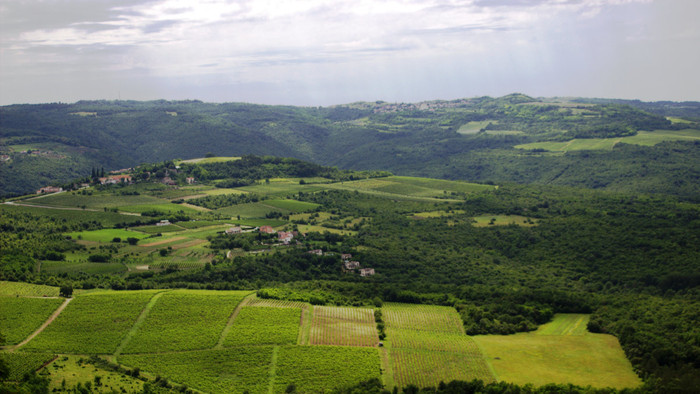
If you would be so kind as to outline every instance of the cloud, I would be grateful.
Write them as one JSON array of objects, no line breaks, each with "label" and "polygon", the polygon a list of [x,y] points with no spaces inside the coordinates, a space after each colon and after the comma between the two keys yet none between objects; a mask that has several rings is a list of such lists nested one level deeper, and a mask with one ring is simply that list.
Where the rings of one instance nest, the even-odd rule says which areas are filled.
[{"label": "cloud", "polygon": [[[270,92],[276,82],[282,91],[300,90],[290,86],[308,86],[320,91],[324,85],[342,85],[345,90],[378,92],[377,87],[402,92],[440,95],[435,86],[444,86],[446,94],[462,96],[487,81],[505,91],[521,90],[512,84],[529,86],[556,77],[558,85],[550,84],[549,92],[566,82],[565,69],[591,75],[593,71],[633,64],[640,56],[635,52],[626,59],[617,55],[627,44],[656,41],[660,44],[646,44],[651,52],[675,37],[696,41],[698,29],[688,16],[695,3],[686,2],[686,10],[674,9],[662,18],[674,22],[655,25],[657,11],[672,8],[645,0],[337,0],[296,0],[288,3],[274,0],[101,0],[29,0],[20,2],[3,2],[0,11],[0,32],[0,83],[23,94],[21,86],[24,76],[46,74],[61,78],[83,74],[98,75],[136,86],[142,93],[144,80],[134,78],[130,84],[129,73],[151,76],[159,90],[168,83],[180,86],[197,86],[198,81],[207,80],[213,88],[227,83],[240,87],[265,86]],[[75,81],[75,92],[91,90],[91,86]],[[466,91],[462,95],[453,92],[455,86]],[[334,88],[335,98],[343,93]],[[211,97],[222,97],[210,92]]]}]

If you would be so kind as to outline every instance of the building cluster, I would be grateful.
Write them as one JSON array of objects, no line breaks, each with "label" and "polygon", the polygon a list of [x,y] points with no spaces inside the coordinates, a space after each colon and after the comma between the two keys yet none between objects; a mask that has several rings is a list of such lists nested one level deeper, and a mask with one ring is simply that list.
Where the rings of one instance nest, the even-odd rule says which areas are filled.
[{"label": "building cluster", "polygon": [[122,183],[132,183],[133,179],[131,175],[109,175],[111,176],[97,178],[101,185],[117,184]]},{"label": "building cluster", "polygon": [[[360,262],[352,260],[352,254],[341,254],[341,259],[343,263],[343,267],[344,271],[348,272],[352,271],[357,270],[361,277],[365,277],[370,276],[375,274],[375,270],[372,268],[361,268]],[[322,256],[324,252],[320,249],[308,250],[307,253]]]},{"label": "building cluster", "polygon": [[51,193],[62,192],[64,188],[52,186],[45,186],[47,187],[43,187],[37,190],[36,194],[42,194]]}]

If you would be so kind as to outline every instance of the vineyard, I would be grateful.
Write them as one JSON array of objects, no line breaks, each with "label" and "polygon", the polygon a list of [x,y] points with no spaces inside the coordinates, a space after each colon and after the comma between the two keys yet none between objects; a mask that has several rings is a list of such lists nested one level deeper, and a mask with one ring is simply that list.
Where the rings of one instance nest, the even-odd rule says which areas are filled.
[{"label": "vineyard", "polygon": [[247,306],[265,307],[288,308],[306,308],[307,304],[303,302],[271,299],[264,299],[255,297],[248,302]]},{"label": "vineyard", "polygon": [[262,393],[267,392],[268,378],[272,356],[272,346],[254,346],[222,350],[212,350],[162,354],[125,355],[118,358],[119,362],[130,367],[138,367],[142,370],[168,378],[178,383],[193,387],[208,393]]},{"label": "vineyard", "polygon": [[298,335],[301,315],[301,308],[282,308],[255,306],[245,306],[240,311],[234,322],[232,329],[229,333],[224,342],[225,347],[248,345],[277,345],[296,344]]},{"label": "vineyard", "polygon": [[137,292],[109,292],[88,294],[76,296],[61,314],[41,333],[22,349],[28,351],[40,351],[79,354],[112,353],[116,349],[125,333],[131,328],[142,310],[154,293],[141,291]]},{"label": "vineyard", "polygon": [[10,373],[7,377],[7,380],[14,381],[21,380],[26,373],[30,373],[37,370],[49,361],[53,360],[56,356],[52,354],[22,353],[15,352],[11,353],[0,353],[0,360],[4,361],[9,368]]},{"label": "vineyard", "polygon": [[60,306],[63,301],[62,299],[54,298],[49,299],[39,298],[2,297],[0,300],[0,326],[5,337],[5,344],[13,345],[19,343],[28,336],[35,330]]},{"label": "vineyard", "polygon": [[377,346],[378,342],[378,336],[375,323],[373,309],[366,309],[343,307],[330,307],[318,306],[314,308],[311,326],[310,343],[314,345],[368,346]]},{"label": "vineyard", "polygon": [[367,348],[327,346],[282,346],[279,350],[276,368],[276,378],[274,382],[274,392],[284,392],[289,385],[293,384],[299,393],[322,392],[331,387],[343,387],[350,386],[369,379],[381,377],[379,355],[377,349]]},{"label": "vineyard", "polygon": [[454,379],[467,380],[480,379],[486,382],[492,382],[496,380],[478,346],[471,337],[466,336],[459,316],[454,308],[435,306],[386,303],[383,309],[387,328],[388,340],[390,344],[389,355],[395,386],[404,387],[410,384],[421,386],[436,386],[442,381],[447,382]]},{"label": "vineyard", "polygon": [[0,281],[0,296],[12,296],[35,297],[57,297],[59,294],[59,287],[32,284],[20,282],[16,282]]},{"label": "vineyard", "polygon": [[173,291],[165,294],[155,304],[134,336],[124,349],[122,353],[142,353],[204,349],[211,348],[216,344],[221,333],[234,309],[248,292],[183,291]]}]

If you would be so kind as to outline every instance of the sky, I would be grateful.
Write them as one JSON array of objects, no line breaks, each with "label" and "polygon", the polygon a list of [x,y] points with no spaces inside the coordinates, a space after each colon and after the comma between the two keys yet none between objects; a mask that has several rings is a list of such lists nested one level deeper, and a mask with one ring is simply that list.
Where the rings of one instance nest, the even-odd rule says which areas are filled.
[{"label": "sky", "polygon": [[239,102],[312,106],[324,106],[361,101],[411,102],[502,95],[518,92],[537,97],[571,96],[680,101],[700,99],[700,0],[290,0],[0,0],[0,104],[63,102],[99,99],[113,100],[194,99],[210,102]]}]

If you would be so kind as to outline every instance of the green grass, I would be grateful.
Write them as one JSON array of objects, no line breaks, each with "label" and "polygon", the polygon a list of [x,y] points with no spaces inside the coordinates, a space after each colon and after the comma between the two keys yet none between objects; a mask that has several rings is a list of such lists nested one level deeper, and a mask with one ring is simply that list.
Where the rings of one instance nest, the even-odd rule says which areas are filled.
[{"label": "green grass", "polygon": [[213,163],[231,161],[240,160],[242,157],[206,157],[204,158],[197,158],[178,161],[177,160],[176,164],[185,163],[195,163],[200,164]]},{"label": "green grass", "polygon": [[464,124],[457,130],[458,133],[463,134],[473,134],[478,132],[493,122],[495,123],[495,121],[485,120],[487,121],[471,121]]},{"label": "green grass", "polygon": [[[506,336],[491,335],[474,337],[483,350],[492,366],[501,380],[522,385],[530,383],[536,385],[544,385],[549,383],[574,384],[583,386],[623,388],[638,387],[642,382],[634,372],[617,339],[610,335],[603,334],[581,333],[580,324],[572,322],[581,322],[581,315],[556,315],[553,322],[549,323],[536,332],[522,333]],[[556,335],[557,331],[564,335]]]},{"label": "green grass", "polygon": [[149,211],[159,211],[168,214],[176,213],[182,211],[187,214],[195,213],[199,211],[190,207],[181,204],[165,203],[161,203],[159,204],[148,204],[130,205],[120,206],[118,209],[122,211],[136,213],[143,213]]},{"label": "green grass", "polygon": [[142,239],[148,237],[148,235],[138,232],[121,229],[99,229],[101,230],[85,231],[66,233],[66,235],[70,236],[74,239],[78,239],[97,242],[109,242],[118,237],[124,242],[128,237]]},{"label": "green grass", "polygon": [[276,378],[274,382],[274,392],[283,392],[291,383],[295,386],[298,392],[304,393],[328,391],[334,388],[348,387],[373,378],[380,378],[380,362],[378,350],[373,348],[326,346],[282,346],[279,351],[276,369]]},{"label": "green grass", "polygon": [[162,295],[146,317],[143,324],[123,350],[123,353],[143,353],[205,349],[213,347],[217,342],[230,316],[238,304],[249,292],[239,291],[229,291],[225,292],[209,291],[178,290]]},{"label": "green grass", "polygon": [[196,221],[187,221],[177,222],[177,225],[184,228],[189,229],[195,229],[203,227],[219,225],[226,224],[223,222],[218,221],[202,220],[198,220]]},{"label": "green grass", "polygon": [[[99,223],[104,227],[112,227],[116,224],[121,223],[132,223],[143,219],[139,216],[127,215],[112,212],[77,210],[62,210],[47,208],[20,206],[15,206],[0,204],[0,216],[4,210],[16,212],[24,212],[45,217],[52,218],[59,220],[66,220],[72,222],[89,222],[94,221]],[[41,199],[34,202],[39,203]]]},{"label": "green grass", "polygon": [[159,204],[164,202],[164,200],[145,195],[120,195],[96,193],[92,195],[73,194],[73,192],[66,192],[23,201],[23,203],[60,207],[84,207],[93,209],[112,208],[122,209],[120,207],[143,204]]},{"label": "green grass", "polygon": [[46,261],[41,263],[41,271],[47,273],[55,274],[68,273],[77,273],[82,272],[88,274],[113,274],[127,271],[127,268],[123,264],[114,262],[110,263],[77,262]]},{"label": "green grass", "polygon": [[584,335],[588,333],[587,326],[590,316],[586,314],[557,314],[552,321],[539,327],[535,332],[537,335]]},{"label": "green grass", "polygon": [[296,344],[299,330],[301,314],[301,308],[256,307],[246,306],[241,309],[234,322],[232,327],[224,341],[224,347],[240,346],[245,345],[279,345]]},{"label": "green grass", "polygon": [[59,294],[59,287],[43,285],[39,285],[21,282],[0,281],[0,296],[17,296],[40,297],[46,296],[51,297],[57,297]]},{"label": "green grass", "polygon": [[536,225],[538,221],[537,219],[531,219],[523,216],[515,215],[481,215],[473,218],[474,222],[473,225],[476,227],[484,227],[515,224],[516,225],[527,227]]},{"label": "green grass", "polygon": [[253,347],[240,347],[233,349],[213,350],[160,354],[128,355],[120,356],[118,362],[131,367],[138,367],[142,370],[155,375],[165,376],[180,384],[184,384],[192,388],[209,393],[242,393],[246,391],[253,393],[263,393],[267,391],[270,365],[272,357],[272,346],[255,346]]},{"label": "green grass", "polygon": [[64,299],[52,298],[37,298],[15,297],[0,297],[0,326],[5,337],[5,341],[4,345],[13,345],[22,341],[43,324],[48,318],[62,303]]},{"label": "green grass", "polygon": [[268,213],[275,212],[284,212],[280,209],[265,205],[259,202],[257,203],[253,203],[239,204],[228,207],[222,208],[212,211],[214,213],[233,218],[237,218],[239,215],[242,219],[257,218],[264,218]]},{"label": "green grass", "polygon": [[[0,353],[0,360],[4,361],[9,369],[9,375],[7,376],[7,380],[12,381],[20,381],[26,373],[31,373],[39,369],[43,365],[56,357],[54,354],[36,353],[26,353],[15,352],[11,353]],[[8,393],[13,391],[7,391]]]},{"label": "green grass", "polygon": [[445,217],[449,217],[462,214],[466,212],[462,210],[454,210],[452,211],[435,211],[421,212],[413,214],[412,216],[418,218],[426,218]]},{"label": "green grass", "polygon": [[247,226],[258,227],[266,225],[274,227],[278,227],[287,224],[287,222],[282,220],[274,219],[244,219],[240,220],[234,220],[233,222],[239,225],[243,225]]},{"label": "green grass", "polygon": [[[49,385],[49,392],[57,391],[59,392],[68,390],[62,390],[62,385],[65,380],[65,386],[69,391],[78,384],[84,385],[87,382],[92,382],[92,392],[109,392],[133,393],[142,392],[144,382],[140,379],[112,371],[97,368],[93,365],[85,362],[86,356],[61,355],[57,359],[42,370],[42,373],[48,373]],[[100,376],[100,387],[96,386],[94,380],[96,376]]]},{"label": "green grass", "polygon": [[131,228],[132,230],[141,232],[147,234],[154,234],[171,232],[184,231],[184,229],[176,225],[171,224],[169,225],[158,226],[154,225],[134,227]]},{"label": "green grass", "polygon": [[569,141],[561,142],[556,142],[552,141],[517,145],[514,148],[527,150],[540,149],[556,152],[562,152],[584,150],[612,150],[617,143],[623,143],[647,146],[652,146],[664,141],[700,141],[700,130],[690,129],[684,130],[656,130],[651,132],[647,131],[639,131],[637,135],[625,137],[609,138],[574,139]]},{"label": "green grass", "polygon": [[79,354],[106,353],[110,354],[114,351],[135,321],[143,308],[153,295],[153,291],[124,292],[106,292],[90,293],[76,296],[71,302],[53,322],[35,338],[22,348],[23,350]]},{"label": "green grass", "polygon": [[293,200],[265,200],[262,204],[282,209],[296,213],[312,211],[319,207],[321,205],[315,203],[305,202]]},{"label": "green grass", "polygon": [[326,232],[345,235],[354,235],[358,232],[351,230],[344,230],[326,227],[319,225],[298,225],[298,228],[301,233],[316,232],[322,233]]}]

